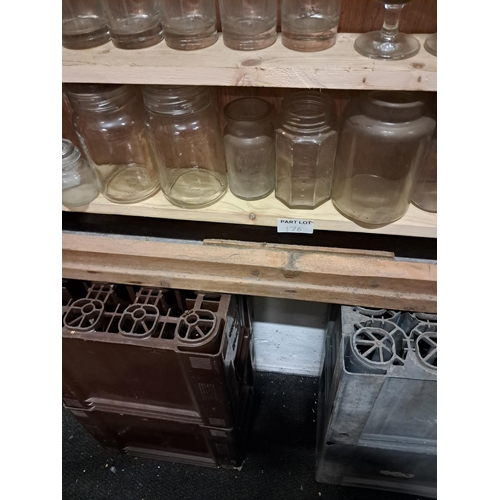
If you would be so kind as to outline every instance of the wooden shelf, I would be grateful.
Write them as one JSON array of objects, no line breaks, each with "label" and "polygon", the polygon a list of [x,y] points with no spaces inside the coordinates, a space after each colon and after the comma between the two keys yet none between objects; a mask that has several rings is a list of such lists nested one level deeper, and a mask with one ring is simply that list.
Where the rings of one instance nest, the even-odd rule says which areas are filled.
[{"label": "wooden shelf", "polygon": [[221,34],[216,44],[205,49],[189,52],[172,50],[163,42],[151,48],[131,51],[117,49],[110,43],[93,49],[81,50],[62,49],[62,68],[63,82],[97,83],[158,84],[170,84],[296,88],[352,89],[365,90],[379,89],[437,91],[437,59],[422,47],[428,34],[416,35],[421,44],[421,50],[415,57],[402,61],[389,61],[373,60],[362,56],[354,50],[353,44],[357,34],[339,33],[335,46],[325,51],[306,53],[293,51],[284,47],[279,38],[273,46],[258,51],[244,52],[231,50],[224,46]]},{"label": "wooden shelf", "polygon": [[[314,230],[320,230],[373,233],[433,238],[437,238],[437,215],[422,211],[411,205],[406,215],[401,219],[392,224],[377,229],[368,229],[360,226],[340,215],[329,200],[315,210],[291,210],[277,200],[273,194],[262,200],[250,202],[242,200],[236,197],[228,190],[225,196],[217,203],[209,207],[197,210],[180,208],[170,204],[160,192],[148,200],[136,204],[128,205],[116,204],[107,200],[101,195],[88,206],[70,210],[81,212],[135,216],[198,221],[217,222],[249,225],[272,226],[276,227],[278,218],[286,218],[314,220]],[[69,210],[63,206],[63,210]]]}]

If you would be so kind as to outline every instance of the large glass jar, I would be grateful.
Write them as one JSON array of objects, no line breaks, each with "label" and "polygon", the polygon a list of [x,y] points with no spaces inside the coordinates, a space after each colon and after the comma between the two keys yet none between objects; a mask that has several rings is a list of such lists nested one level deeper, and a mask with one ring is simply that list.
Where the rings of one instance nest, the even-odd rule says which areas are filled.
[{"label": "large glass jar", "polygon": [[211,88],[198,86],[174,86],[148,85],[142,87],[147,113],[146,122],[150,144],[160,175],[161,187],[166,198],[172,203],[183,208],[201,208],[213,204],[223,196],[227,189],[227,178],[222,135],[215,101]]},{"label": "large glass jar", "polygon": [[163,35],[157,0],[100,0],[109,28],[113,44],[117,47],[123,49],[131,49],[146,48],[154,45],[162,41]]},{"label": "large glass jar", "polygon": [[277,36],[277,0],[219,0],[223,39],[225,45],[230,48],[236,50],[257,50],[265,48],[275,43]]},{"label": "large glass jar", "polygon": [[85,49],[98,46],[107,43],[110,39],[109,31],[100,5],[99,0],[62,0],[62,46],[69,49]]},{"label": "large glass jar", "polygon": [[435,120],[425,115],[426,103],[413,93],[389,91],[373,91],[351,100],[345,108],[342,121],[334,175],[332,199],[335,206],[345,216],[363,225],[372,226],[386,225],[399,219],[405,214],[409,206],[412,187],[428,148],[435,126]]},{"label": "large glass jar", "polygon": [[67,84],[66,88],[74,111],[73,122],[86,156],[95,170],[100,191],[109,200],[118,203],[133,203],[144,200],[157,192],[159,188],[158,177],[147,141],[144,120],[144,110],[141,95],[135,86],[125,85]]},{"label": "large glass jar", "polygon": [[335,44],[339,21],[341,0],[282,0],[281,5],[281,20],[282,42],[284,46],[293,50],[304,51],[320,51],[331,47]]},{"label": "large glass jar", "polygon": [[193,50],[207,47],[215,43],[218,38],[216,23],[216,15],[215,0],[158,0],[164,37],[168,46],[175,49],[182,50]]},{"label": "large glass jar", "polygon": [[298,91],[285,97],[279,109],[276,132],[276,197],[290,208],[313,209],[330,199],[331,195],[333,172],[337,143],[336,117],[332,101],[324,94],[318,91]]},{"label": "large glass jar", "polygon": [[66,139],[62,139],[62,203],[67,207],[76,207],[86,205],[96,198],[99,193],[95,175],[90,166],[84,160],[81,156],[80,151],[74,146],[72,142]]},{"label": "large glass jar", "polygon": [[267,101],[257,98],[249,97],[234,100],[225,106],[224,113],[227,124],[224,131],[224,140],[230,190],[235,196],[247,200],[256,200],[266,197],[275,189],[275,153],[274,128],[271,122],[273,108]]}]

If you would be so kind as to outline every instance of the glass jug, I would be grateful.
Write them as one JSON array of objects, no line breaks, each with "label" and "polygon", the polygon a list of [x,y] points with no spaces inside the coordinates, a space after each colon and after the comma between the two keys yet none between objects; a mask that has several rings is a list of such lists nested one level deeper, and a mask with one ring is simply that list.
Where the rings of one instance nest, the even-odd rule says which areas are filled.
[{"label": "glass jug", "polygon": [[134,85],[67,84],[66,88],[73,110],[73,122],[86,156],[92,165],[97,176],[100,191],[109,200],[116,203],[134,203],[147,199],[159,190],[159,181],[147,141],[144,120],[144,112],[141,94]]},{"label": "glass jug", "polygon": [[343,115],[334,174],[332,199],[335,206],[343,215],[363,225],[378,226],[389,224],[404,216],[409,207],[412,187],[428,148],[436,124],[435,120],[425,115],[426,105],[423,100],[411,93],[391,91],[373,91],[352,100],[346,105]]}]

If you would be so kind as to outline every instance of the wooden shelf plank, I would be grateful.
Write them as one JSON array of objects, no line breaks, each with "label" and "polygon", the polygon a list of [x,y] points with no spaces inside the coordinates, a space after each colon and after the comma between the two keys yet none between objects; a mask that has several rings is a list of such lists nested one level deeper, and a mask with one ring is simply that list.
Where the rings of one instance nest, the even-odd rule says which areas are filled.
[{"label": "wooden shelf plank", "polygon": [[[273,194],[262,200],[254,201],[245,201],[236,197],[228,190],[224,197],[214,205],[198,210],[178,208],[167,201],[161,191],[149,199],[139,203],[130,205],[116,204],[107,200],[101,195],[88,206],[70,210],[72,211],[102,214],[111,214],[185,220],[265,226],[276,227],[278,218],[287,218],[313,220],[315,230],[373,233],[433,238],[437,238],[437,215],[423,211],[411,205],[406,215],[402,219],[384,227],[373,229],[362,227],[342,216],[329,201],[314,210],[291,210],[277,200]],[[71,209],[61,207],[66,211]]]},{"label": "wooden shelf plank", "polygon": [[221,34],[216,44],[204,49],[189,52],[170,49],[164,42],[148,49],[134,50],[121,50],[114,47],[111,42],[100,47],[84,50],[62,49],[62,68],[63,82],[148,84],[170,84],[267,87],[349,89],[369,90],[380,89],[437,91],[437,59],[422,48],[427,34],[416,35],[422,47],[418,55],[403,61],[385,61],[369,59],[358,54],[352,47],[357,34],[339,33],[335,46],[324,51],[307,53],[292,51],[283,46],[280,39],[272,46],[262,50],[247,52],[231,50],[224,46]]},{"label": "wooden shelf plank", "polygon": [[207,290],[215,292],[286,298],[320,302],[347,304],[381,308],[437,312],[437,265],[433,263],[397,261],[389,255],[355,251],[292,246],[243,243],[222,241],[204,244],[133,237],[63,233],[62,244],[63,278],[69,278],[172,288]]}]

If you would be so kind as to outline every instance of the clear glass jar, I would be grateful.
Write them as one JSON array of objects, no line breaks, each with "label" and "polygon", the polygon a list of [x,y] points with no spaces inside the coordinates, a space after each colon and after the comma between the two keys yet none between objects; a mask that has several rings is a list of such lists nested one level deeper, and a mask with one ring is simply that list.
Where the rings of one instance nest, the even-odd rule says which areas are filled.
[{"label": "clear glass jar", "polygon": [[413,93],[389,91],[373,91],[352,100],[346,105],[343,115],[334,174],[332,199],[335,206],[346,217],[366,226],[379,226],[389,224],[404,216],[409,206],[412,187],[420,168],[435,128],[435,120],[425,115],[426,103]]},{"label": "clear glass jar", "polygon": [[109,200],[116,203],[134,203],[147,199],[159,190],[159,181],[147,140],[144,121],[144,110],[141,95],[135,86],[125,85],[67,84],[66,88],[74,111],[73,122],[86,156],[93,167],[98,179],[99,190]]},{"label": "clear glass jar", "polygon": [[333,171],[338,137],[335,111],[331,100],[324,94],[318,91],[298,91],[285,97],[279,109],[276,132],[276,197],[290,208],[313,209],[319,206],[331,197]]},{"label": "clear glass jar", "polygon": [[158,0],[164,37],[168,46],[174,49],[183,50],[192,50],[204,48],[212,45],[217,41],[218,37],[216,23],[216,17],[215,0]]},{"label": "clear glass jar", "polygon": [[154,158],[159,170],[161,187],[165,196],[172,204],[185,208],[200,208],[208,206],[219,200],[227,191],[227,177],[223,143],[217,108],[210,88],[197,86],[174,86],[148,85],[142,87],[145,105],[147,110],[146,124],[150,143]]},{"label": "clear glass jar", "polygon": [[110,39],[109,31],[100,5],[99,0],[62,0],[62,46],[69,49],[85,49],[98,46],[107,43]]},{"label": "clear glass jar", "polygon": [[275,188],[275,153],[274,128],[271,122],[273,108],[266,100],[250,97],[235,100],[226,105],[224,109],[224,114],[227,124],[224,131],[224,140],[230,190],[235,196],[247,200],[257,200],[268,196]]},{"label": "clear glass jar", "polygon": [[335,45],[339,22],[340,12],[341,0],[282,0],[281,5],[281,20],[282,42],[284,46],[293,50],[302,51],[319,51],[327,49]]},{"label": "clear glass jar", "polygon": [[412,203],[419,208],[425,211],[437,213],[437,108],[436,95],[429,106],[429,115],[436,120],[436,128],[433,135],[428,149],[424,158],[420,172],[414,184],[412,195]]},{"label": "clear glass jar", "polygon": [[66,139],[62,139],[62,203],[67,207],[77,207],[86,205],[95,199],[99,193],[96,178],[92,169],[82,158],[79,150],[74,146],[72,142]]},{"label": "clear glass jar", "polygon": [[228,47],[235,50],[257,50],[265,48],[275,43],[277,36],[277,0],[220,0],[219,2],[223,37],[224,44]]},{"label": "clear glass jar", "polygon": [[149,47],[157,44],[162,41],[163,36],[157,0],[101,0],[102,8],[108,24],[113,44],[117,47],[123,49],[136,49]]}]

